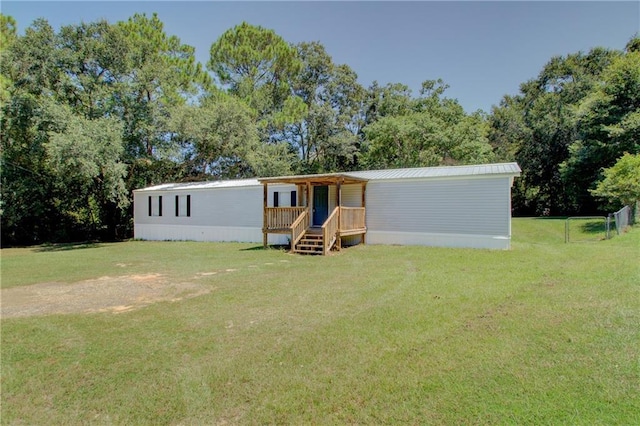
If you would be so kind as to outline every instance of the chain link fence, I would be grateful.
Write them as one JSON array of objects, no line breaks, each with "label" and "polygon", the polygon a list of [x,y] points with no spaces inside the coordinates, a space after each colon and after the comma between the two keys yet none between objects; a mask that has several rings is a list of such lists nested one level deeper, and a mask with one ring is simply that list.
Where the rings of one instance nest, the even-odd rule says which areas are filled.
[{"label": "chain link fence", "polygon": [[614,218],[615,222],[615,226],[617,235],[619,235],[624,232],[630,226],[634,223],[634,217],[633,210],[630,206],[626,206],[621,209],[613,214],[609,215],[609,219]]},{"label": "chain link fence", "polygon": [[618,211],[607,216],[582,216],[568,217],[565,222],[565,243],[574,242],[599,241],[605,239],[611,239],[614,225],[617,235],[624,233],[626,229],[634,224],[638,213],[639,202],[634,207],[626,206]]}]

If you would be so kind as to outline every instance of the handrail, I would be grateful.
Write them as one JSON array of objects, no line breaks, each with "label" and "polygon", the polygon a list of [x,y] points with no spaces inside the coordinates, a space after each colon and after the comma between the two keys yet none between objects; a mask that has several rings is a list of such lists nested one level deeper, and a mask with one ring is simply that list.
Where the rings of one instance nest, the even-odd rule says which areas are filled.
[{"label": "handrail", "polygon": [[298,207],[269,207],[265,208],[266,222],[266,229],[269,230],[275,229],[282,230],[289,228],[307,207],[300,206]]},{"label": "handrail", "polygon": [[323,254],[326,255],[329,251],[335,241],[337,237],[337,233],[339,228],[339,214],[340,208],[336,207],[326,220],[322,226],[323,240]]},{"label": "handrail", "polygon": [[347,231],[366,228],[365,214],[366,210],[364,207],[340,207],[340,225],[339,229],[342,231]]},{"label": "handrail", "polygon": [[291,233],[291,250],[293,251],[296,245],[299,241],[304,235],[309,225],[309,209],[306,207],[290,227]]}]

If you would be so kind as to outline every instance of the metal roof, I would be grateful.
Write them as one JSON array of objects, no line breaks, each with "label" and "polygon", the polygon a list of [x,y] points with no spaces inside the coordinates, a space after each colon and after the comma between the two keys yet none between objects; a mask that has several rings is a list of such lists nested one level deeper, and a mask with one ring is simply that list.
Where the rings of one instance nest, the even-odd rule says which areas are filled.
[{"label": "metal roof", "polygon": [[170,183],[157,185],[136,190],[138,191],[186,190],[201,189],[226,188],[239,187],[256,186],[260,186],[261,184],[256,178],[251,179],[223,180],[215,181],[191,182],[179,183]]},{"label": "metal roof", "polygon": [[515,163],[500,163],[496,164],[490,164],[459,166],[446,166],[398,169],[377,170],[353,172],[347,173],[351,176],[372,180],[397,179],[430,178],[493,175],[500,175],[519,176],[521,171],[520,167]]},{"label": "metal roof", "polygon": [[448,178],[470,176],[485,176],[494,175],[519,176],[521,171],[517,163],[498,163],[494,164],[471,165],[465,166],[446,166],[396,169],[362,171],[342,173],[335,173],[308,175],[286,176],[256,179],[246,179],[163,184],[136,190],[141,191],[186,190],[260,186],[262,182],[271,183],[298,183],[307,181],[323,183],[341,180],[345,183],[372,180],[408,179],[425,178]]}]

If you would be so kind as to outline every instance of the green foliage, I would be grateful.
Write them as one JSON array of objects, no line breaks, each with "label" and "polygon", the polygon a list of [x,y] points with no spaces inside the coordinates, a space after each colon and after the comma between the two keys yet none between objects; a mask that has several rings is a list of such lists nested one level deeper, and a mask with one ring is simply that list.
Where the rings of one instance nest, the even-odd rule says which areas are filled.
[{"label": "green foliage", "polygon": [[44,144],[48,165],[55,175],[59,176],[59,183],[68,190],[73,189],[74,199],[78,200],[93,197],[100,203],[111,202],[122,208],[128,205],[129,201],[124,179],[126,175],[126,166],[120,159],[124,151],[121,139],[122,131],[122,124],[118,119],[106,117],[90,120],[73,114],[65,108],[61,108],[55,114],[61,130],[51,131],[49,140]]},{"label": "green foliage", "polygon": [[[168,123],[174,109],[186,103],[188,98],[209,88],[210,78],[195,61],[194,48],[181,44],[177,37],[166,35],[157,16],[136,15],[128,21],[112,25],[105,21],[63,26],[57,34],[45,20],[38,20],[4,50],[0,71],[11,83],[8,89],[11,98],[2,108],[3,183],[1,191],[3,210],[3,243],[66,239],[125,236],[131,212],[128,206],[131,190],[152,183],[180,177],[184,173],[167,159],[177,150],[169,135]],[[17,199],[24,208],[19,209],[12,206]]]},{"label": "green foliage", "polygon": [[46,240],[65,233],[68,225],[56,207],[59,194],[54,184],[56,178],[47,166],[44,146],[51,126],[46,113],[46,104],[51,101],[52,91],[47,89],[59,82],[55,49],[55,35],[52,28],[43,20],[38,20],[3,51],[0,66],[1,74],[7,77],[9,98],[3,103],[0,118],[2,168],[0,192],[0,203],[2,207],[2,244],[9,244],[17,242],[30,244]]},{"label": "green foliage", "polygon": [[[7,50],[13,43],[15,41],[17,33],[17,28],[16,21],[10,16],[4,15],[0,13],[0,63],[6,60],[4,57]],[[10,78],[4,74],[4,72],[0,71],[0,106],[10,99],[9,89],[11,82]]]},{"label": "green foliage", "polygon": [[595,189],[590,191],[593,195],[606,200],[613,206],[618,208],[625,205],[630,206],[634,206],[640,199],[640,154],[632,155],[626,152],[612,167],[608,168],[603,171],[604,179],[599,182]]},{"label": "green foliage", "polygon": [[281,111],[284,104],[291,94],[290,83],[291,79],[299,70],[301,65],[295,49],[273,31],[244,22],[225,32],[211,47],[208,68],[215,73],[220,83],[228,87],[231,93],[237,96],[257,111],[259,117],[266,117],[274,112]]},{"label": "green foliage", "polygon": [[617,159],[625,152],[632,154],[640,153],[640,52],[630,52],[615,59],[601,74],[602,84],[595,88],[582,102],[577,112],[577,126],[579,130],[579,138],[571,145],[569,158],[561,164],[561,171],[571,193],[573,202],[579,206],[594,204],[594,200],[588,190],[594,188],[601,179],[600,170],[613,166]]},{"label": "green foliage", "polygon": [[493,107],[487,123],[489,128],[487,137],[496,156],[496,160],[509,162],[516,161],[516,154],[519,146],[525,146],[532,136],[531,130],[526,124],[524,118],[525,105],[519,97],[504,96],[499,105]]},{"label": "green foliage", "polygon": [[320,43],[312,42],[297,45],[298,55],[302,62],[302,68],[292,81],[295,98],[303,102],[304,107],[301,111],[300,118],[286,127],[283,137],[298,155],[300,159],[298,169],[303,173],[346,171],[356,167],[360,139],[358,135],[361,124],[361,106],[365,90],[358,84],[355,72],[348,65],[336,65]]},{"label": "green foliage", "polygon": [[583,130],[579,127],[577,114],[584,99],[600,86],[603,72],[621,53],[600,48],[595,48],[586,53],[581,52],[552,58],[545,66],[536,78],[521,85],[520,94],[515,97],[505,97],[499,107],[493,109],[490,121],[491,128],[489,135],[492,144],[501,157],[515,159],[524,170],[514,192],[514,206],[519,214],[564,214],[594,211],[593,201],[578,198],[577,194],[581,187],[588,188],[595,174],[591,174],[588,182],[572,182],[563,171],[563,164],[571,158],[574,150],[571,145],[582,138]]},{"label": "green foliage", "polygon": [[[202,69],[201,65],[195,61],[195,51],[193,47],[182,44],[177,36],[169,36],[164,32],[162,23],[155,13],[150,19],[144,15],[136,14],[127,21],[117,23],[116,28],[126,39],[124,56],[127,66],[127,74],[122,79],[126,83],[122,97],[121,112],[125,127],[124,141],[129,159],[145,157],[153,161],[157,155],[168,149],[167,144],[168,139],[167,117],[171,116],[173,108],[185,104],[188,97],[197,95],[200,91],[209,89],[211,84],[210,77]],[[162,180],[162,176],[157,177]]]},{"label": "green foliage", "polygon": [[[486,136],[487,130],[484,117],[480,113],[466,115],[457,101],[441,97],[447,88],[442,81],[425,81],[419,98],[411,99],[408,89],[398,85],[389,85],[379,93],[372,96],[374,100],[368,111],[377,118],[362,129],[369,145],[366,160],[368,167],[373,168],[435,166],[445,164],[469,164],[490,162],[494,157]],[[375,85],[372,91],[380,91]]]},{"label": "green foliage", "polygon": [[631,38],[627,44],[626,43],[625,50],[627,52],[640,52],[640,37],[636,34],[635,36]]},{"label": "green foliage", "polygon": [[186,105],[177,110],[173,117],[174,139],[179,139],[185,156],[185,160],[189,163],[189,176],[204,178],[211,176],[220,179],[227,179],[253,176],[254,173],[248,160],[251,152],[256,150],[259,144],[258,133],[253,112],[243,103],[236,98],[226,96],[207,100],[200,106]]},{"label": "green foliage", "polygon": [[256,177],[257,176],[266,177],[291,175],[293,172],[292,165],[295,161],[295,156],[286,144],[277,143],[275,144],[260,144],[257,149],[248,153],[247,160],[251,166]]}]

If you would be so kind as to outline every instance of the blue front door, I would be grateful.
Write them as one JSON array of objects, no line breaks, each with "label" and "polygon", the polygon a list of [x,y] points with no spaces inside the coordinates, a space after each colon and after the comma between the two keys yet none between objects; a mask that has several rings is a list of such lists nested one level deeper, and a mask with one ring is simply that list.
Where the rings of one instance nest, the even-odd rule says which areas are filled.
[{"label": "blue front door", "polygon": [[315,186],[313,189],[313,226],[321,226],[328,217],[328,186]]}]

